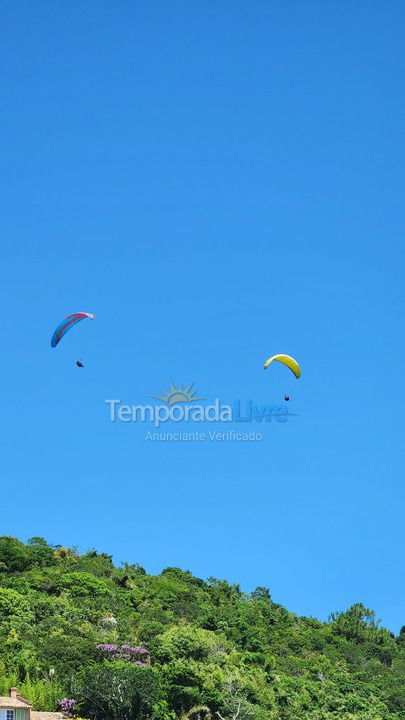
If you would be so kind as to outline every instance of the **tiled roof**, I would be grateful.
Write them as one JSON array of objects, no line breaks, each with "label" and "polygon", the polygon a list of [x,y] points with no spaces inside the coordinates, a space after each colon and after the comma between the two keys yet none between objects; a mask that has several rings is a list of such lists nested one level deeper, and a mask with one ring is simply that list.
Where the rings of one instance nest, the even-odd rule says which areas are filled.
[{"label": "tiled roof", "polygon": [[0,696],[0,708],[11,709],[15,709],[22,708],[27,709],[31,707],[31,703],[27,700],[18,695],[16,697],[4,696]]},{"label": "tiled roof", "polygon": [[55,712],[35,711],[31,711],[31,720],[65,720],[68,716],[60,712]]}]

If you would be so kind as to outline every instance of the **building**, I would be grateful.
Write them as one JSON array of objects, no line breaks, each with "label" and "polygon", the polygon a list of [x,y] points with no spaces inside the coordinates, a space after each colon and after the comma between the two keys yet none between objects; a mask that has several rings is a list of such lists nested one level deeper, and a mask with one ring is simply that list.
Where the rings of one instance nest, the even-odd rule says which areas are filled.
[{"label": "building", "polygon": [[10,688],[9,696],[1,697],[0,695],[0,720],[64,720],[68,717],[64,713],[58,712],[51,712],[33,711],[31,703],[27,700],[19,695],[16,688]]}]

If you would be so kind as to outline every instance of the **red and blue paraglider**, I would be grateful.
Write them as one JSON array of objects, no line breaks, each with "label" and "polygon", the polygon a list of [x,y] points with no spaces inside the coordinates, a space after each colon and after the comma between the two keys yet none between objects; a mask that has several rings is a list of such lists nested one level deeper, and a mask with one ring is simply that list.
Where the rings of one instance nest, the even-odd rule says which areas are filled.
[{"label": "red and blue paraglider", "polygon": [[[68,315],[56,328],[52,336],[51,341],[51,347],[55,348],[66,333],[79,322],[87,318],[95,319],[95,314],[84,312],[78,312],[71,315]],[[80,360],[76,361],[76,365],[81,368],[85,366],[83,364]]]}]

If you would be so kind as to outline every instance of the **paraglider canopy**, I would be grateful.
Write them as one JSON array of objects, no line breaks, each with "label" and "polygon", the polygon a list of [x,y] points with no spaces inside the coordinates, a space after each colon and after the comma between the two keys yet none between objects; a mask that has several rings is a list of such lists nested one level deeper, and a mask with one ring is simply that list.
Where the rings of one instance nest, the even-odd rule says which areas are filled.
[{"label": "paraglider canopy", "polygon": [[56,347],[60,341],[63,336],[75,325],[82,320],[89,318],[94,319],[95,315],[91,313],[83,312],[78,312],[68,316],[58,325],[53,334],[51,340],[51,347]]},{"label": "paraglider canopy", "polygon": [[300,367],[295,359],[288,355],[284,354],[278,354],[273,356],[272,356],[266,361],[264,365],[264,369],[267,369],[273,361],[277,361],[287,366],[294,374],[297,379],[301,376],[301,371]]}]

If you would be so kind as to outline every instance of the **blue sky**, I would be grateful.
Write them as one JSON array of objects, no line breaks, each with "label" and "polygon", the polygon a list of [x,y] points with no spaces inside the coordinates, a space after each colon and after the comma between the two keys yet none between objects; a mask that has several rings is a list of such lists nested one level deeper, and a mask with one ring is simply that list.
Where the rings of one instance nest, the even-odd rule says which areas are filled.
[{"label": "blue sky", "polygon": [[[113,553],[115,561],[138,562],[153,574],[171,565],[240,583],[245,590],[268,585],[274,599],[295,612],[323,618],[358,601],[374,609],[385,625],[397,632],[404,622],[403,505],[404,202],[404,5],[399,2],[152,2],[33,2],[3,3],[0,33],[2,62],[1,123],[2,185],[0,223],[2,242],[2,416],[1,463],[6,510],[1,531],[23,539],[39,534],[53,542]],[[106,397],[133,404],[150,402],[149,396],[167,388],[170,378],[179,385],[191,382],[203,398],[278,403],[286,391],[291,394],[289,422],[264,425],[262,442],[146,442],[144,424],[109,423]],[[96,320],[82,322],[54,351],[49,347],[52,330],[65,315],[78,309],[96,313]],[[292,353],[302,365],[302,377],[298,382],[280,365],[264,373],[263,360],[277,352]],[[84,358],[85,370],[74,367],[76,357]]]}]

